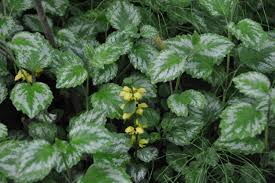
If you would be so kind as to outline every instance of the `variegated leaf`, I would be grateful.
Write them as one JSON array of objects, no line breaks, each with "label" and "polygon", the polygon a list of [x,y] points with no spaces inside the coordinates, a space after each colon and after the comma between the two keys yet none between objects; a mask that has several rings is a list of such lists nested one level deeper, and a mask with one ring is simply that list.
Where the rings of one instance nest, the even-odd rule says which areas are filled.
[{"label": "variegated leaf", "polygon": [[102,111],[106,112],[107,116],[108,117],[112,119],[114,118],[119,119],[122,117],[122,109],[120,108],[123,103],[123,101],[119,94],[122,89],[122,87],[113,83],[109,83],[104,85],[95,93],[90,97],[90,102],[93,107],[96,111]]},{"label": "variegated leaf", "polygon": [[33,1],[31,0],[5,0],[6,4],[6,6],[8,10],[12,15],[12,13],[16,13],[18,14],[33,7]]},{"label": "variegated leaf", "polygon": [[242,44],[246,47],[253,48],[256,50],[261,50],[262,47],[264,42],[268,40],[268,34],[265,32],[260,24],[250,19],[243,19],[236,25],[233,23],[229,24],[228,27],[229,31],[238,39],[242,41]]},{"label": "variegated leaf", "polygon": [[12,17],[6,16],[4,16],[0,15],[0,40],[6,40],[4,39],[8,38],[14,33],[23,29],[23,27],[17,24]]},{"label": "variegated leaf", "polygon": [[113,27],[119,30],[124,30],[129,28],[130,27],[136,27],[140,24],[141,20],[141,16],[138,9],[133,4],[126,2],[128,1],[123,1],[117,0],[119,1],[116,1],[108,8],[106,16]]},{"label": "variegated leaf", "polygon": [[56,74],[57,79],[56,88],[68,88],[75,87],[82,84],[87,78],[88,77],[88,73],[84,66],[80,64],[76,65],[69,65],[69,64],[60,68]]},{"label": "variegated leaf", "polygon": [[246,139],[238,140],[239,139],[228,141],[224,139],[218,139],[214,144],[217,148],[223,150],[223,151],[226,150],[233,153],[240,153],[248,155],[249,154],[262,153],[265,147],[263,141],[256,138],[244,138]]},{"label": "variegated leaf", "polygon": [[241,74],[233,79],[234,85],[235,83],[236,88],[238,88],[240,92],[250,97],[258,99],[262,99],[268,96],[268,92],[269,94],[271,84],[268,78],[264,75],[258,72],[251,72],[253,71]]},{"label": "variegated leaf", "polygon": [[68,142],[57,139],[56,140],[54,146],[55,149],[58,154],[57,160],[56,163],[56,170],[57,172],[61,172],[67,169],[68,168],[70,168],[77,164],[81,159],[82,155],[82,151],[81,151],[77,148]]},{"label": "variegated leaf", "polygon": [[94,153],[98,151],[106,146],[108,146],[111,142],[110,140],[112,139],[111,134],[104,126],[106,121],[106,116],[104,110],[98,111],[94,109],[93,109],[71,119],[70,122],[70,128],[69,133],[70,143],[73,147],[77,149],[78,152],[83,153]]},{"label": "variegated leaf", "polygon": [[42,1],[42,4],[45,9],[52,14],[57,14],[55,15],[63,16],[65,13],[69,5],[69,0],[44,0],[46,1]]},{"label": "variegated leaf", "polygon": [[150,25],[143,25],[140,29],[140,33],[142,37],[146,38],[150,39],[148,38],[152,39],[156,37],[156,35],[157,37],[159,33],[157,29],[154,27]]},{"label": "variegated leaf", "polygon": [[156,97],[157,92],[156,85],[152,84],[150,80],[145,76],[141,74],[133,74],[128,77],[124,78],[123,83],[123,85],[131,87],[140,88],[144,88],[146,91],[144,95],[144,97],[148,98],[152,98]]},{"label": "variegated leaf", "polygon": [[261,111],[257,110],[254,106],[248,103],[242,102],[231,105],[231,106],[228,107],[222,112],[221,117],[221,121],[220,125],[221,131],[221,138],[222,138],[228,141],[232,140],[249,138],[254,137],[262,132],[265,128],[267,124],[267,118],[263,111]]},{"label": "variegated leaf", "polygon": [[10,97],[14,105],[18,111],[22,111],[25,114],[30,118],[33,118],[42,111],[44,110],[51,104],[53,97],[52,93],[50,89],[46,84],[40,82],[36,82],[32,84],[28,83],[20,83],[18,84],[12,89]]},{"label": "variegated leaf", "polygon": [[186,117],[188,114],[188,106],[193,107],[197,109],[203,109],[206,105],[206,100],[204,96],[200,92],[193,90],[188,90],[180,94],[174,94],[169,97],[167,101],[168,106],[171,110],[173,112],[178,116],[182,116]]},{"label": "variegated leaf", "polygon": [[40,180],[42,180],[45,176],[49,174],[51,170],[55,165],[55,163],[57,159],[57,154],[54,148],[47,142],[43,140],[36,140],[29,142],[17,155],[17,168],[16,180],[20,182],[34,182]]},{"label": "variegated leaf", "polygon": [[0,141],[6,138],[8,134],[8,130],[6,126],[7,125],[5,125],[2,123],[0,123]]},{"label": "variegated leaf", "polygon": [[10,47],[15,51],[16,57],[16,62],[19,67],[22,67],[31,71],[35,72],[48,66],[49,66],[52,60],[52,56],[51,55],[53,50],[46,39],[40,34],[38,33],[20,32],[14,36],[10,44]]},{"label": "variegated leaf", "polygon": [[137,157],[142,161],[148,163],[155,160],[158,156],[158,152],[159,153],[157,148],[155,147],[146,147],[142,149],[139,149],[137,152]]},{"label": "variegated leaf", "polygon": [[99,85],[108,82],[116,77],[118,71],[118,67],[116,63],[112,63],[114,64],[109,64],[104,66],[104,69],[97,68],[93,68],[90,74],[92,78],[94,86],[95,85]]},{"label": "variegated leaf", "polygon": [[28,132],[30,136],[34,139],[41,139],[45,140],[49,142],[54,142],[55,138],[57,134],[57,126],[55,124],[46,122],[39,122],[35,121],[28,125]]},{"label": "variegated leaf", "polygon": [[7,89],[5,84],[1,81],[0,82],[0,104],[4,101],[8,94],[8,89]]},{"label": "variegated leaf", "polygon": [[112,166],[114,165],[108,164],[102,164],[99,162],[90,166],[82,180],[83,183],[90,183],[91,179],[92,180],[96,183],[104,182],[113,183],[132,183],[132,182],[129,176],[123,168],[117,167]]},{"label": "variegated leaf", "polygon": [[164,82],[173,80],[179,76],[184,72],[185,68],[185,64],[187,56],[186,57],[179,55],[176,51],[170,50],[166,50],[162,52],[161,52],[157,58],[150,64],[149,70],[149,74],[151,78],[152,83]]},{"label": "variegated leaf", "polygon": [[151,45],[144,42],[139,42],[135,44],[129,55],[129,58],[131,63],[135,68],[136,69],[140,70],[143,73],[148,75],[148,70],[149,66],[154,60],[158,56],[159,52],[156,48]]}]

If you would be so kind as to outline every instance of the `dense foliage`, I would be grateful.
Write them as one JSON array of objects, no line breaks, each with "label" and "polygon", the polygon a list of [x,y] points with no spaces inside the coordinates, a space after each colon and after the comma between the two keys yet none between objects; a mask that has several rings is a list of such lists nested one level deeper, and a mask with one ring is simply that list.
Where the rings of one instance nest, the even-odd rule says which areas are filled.
[{"label": "dense foliage", "polygon": [[275,0],[41,0],[1,0],[0,27],[0,182],[6,183],[11,181],[26,183],[31,182],[54,183],[64,182],[73,183],[145,183],[149,182],[170,183],[259,183],[274,182],[275,161]]}]

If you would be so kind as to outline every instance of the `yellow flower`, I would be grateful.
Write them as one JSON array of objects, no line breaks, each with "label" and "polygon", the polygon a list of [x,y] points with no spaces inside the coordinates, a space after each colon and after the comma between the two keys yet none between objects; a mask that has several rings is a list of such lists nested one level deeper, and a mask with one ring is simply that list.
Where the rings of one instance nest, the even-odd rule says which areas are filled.
[{"label": "yellow flower", "polygon": [[139,147],[144,148],[149,142],[149,140],[145,139],[140,139],[139,142]]},{"label": "yellow flower", "polygon": [[137,92],[143,95],[145,95],[143,94],[147,91],[143,88],[139,88],[138,90],[137,88]]},{"label": "yellow flower", "polygon": [[40,76],[43,70],[41,69],[37,69],[35,72],[35,76],[38,77]]},{"label": "yellow flower", "polygon": [[124,86],[122,90],[125,92],[131,93],[132,91],[132,89],[126,86]]},{"label": "yellow flower", "polygon": [[19,79],[25,80],[30,83],[32,82],[32,75],[27,72],[26,70],[22,69],[21,70],[20,69],[15,77],[15,81],[21,80]]},{"label": "yellow flower", "polygon": [[137,114],[142,115],[144,111],[144,108],[147,108],[149,106],[145,103],[141,103],[140,105],[139,103],[136,111]]},{"label": "yellow flower", "polygon": [[142,128],[147,128],[147,125],[141,124],[139,120],[137,118],[135,121],[135,125]]},{"label": "yellow flower", "polygon": [[124,100],[129,101],[132,99],[132,93],[123,91],[121,91],[120,94],[121,98],[122,96]]},{"label": "yellow flower", "polygon": [[140,89],[133,88],[134,94],[134,99],[136,100],[140,100],[143,96],[146,90],[143,88],[138,88]]},{"label": "yellow flower", "polygon": [[125,108],[125,104],[123,104],[119,107],[123,110]]},{"label": "yellow flower", "polygon": [[135,133],[135,128],[131,126],[129,126],[125,129],[125,133],[132,135],[136,134]]},{"label": "yellow flower", "polygon": [[130,118],[131,118],[132,114],[130,113],[124,113],[122,117],[124,119],[122,120],[126,120]]},{"label": "yellow flower", "polygon": [[136,127],[135,132],[137,134],[143,134],[144,133],[144,129],[141,127]]}]

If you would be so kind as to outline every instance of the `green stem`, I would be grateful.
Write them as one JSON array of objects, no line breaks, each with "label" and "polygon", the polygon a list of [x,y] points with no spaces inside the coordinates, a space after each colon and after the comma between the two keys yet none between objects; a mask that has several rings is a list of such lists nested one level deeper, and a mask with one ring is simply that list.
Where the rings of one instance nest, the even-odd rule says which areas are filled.
[{"label": "green stem", "polygon": [[6,5],[5,0],[2,0],[2,4],[3,12],[4,16],[6,16],[6,8],[5,3]]},{"label": "green stem", "polygon": [[173,91],[173,88],[172,81],[169,81],[170,92],[172,95]]},{"label": "green stem", "polygon": [[[227,91],[229,89],[227,89],[230,82],[229,80],[230,80],[229,76],[230,70],[230,53],[227,54],[226,70],[227,77],[226,78],[226,86],[224,88],[223,97],[222,101],[224,102],[226,101]],[[231,36],[230,32],[228,30],[228,39],[230,40],[232,39]]]},{"label": "green stem", "polygon": [[71,181],[72,179],[71,180],[71,175],[69,167],[66,160],[65,159],[64,155],[65,154],[61,153],[62,159],[65,165],[66,169],[66,171],[68,179],[68,183],[69,183],[73,182]]},{"label": "green stem", "polygon": [[181,78],[181,76],[179,76],[176,81],[176,85],[174,91],[175,94],[178,90],[180,84]]}]

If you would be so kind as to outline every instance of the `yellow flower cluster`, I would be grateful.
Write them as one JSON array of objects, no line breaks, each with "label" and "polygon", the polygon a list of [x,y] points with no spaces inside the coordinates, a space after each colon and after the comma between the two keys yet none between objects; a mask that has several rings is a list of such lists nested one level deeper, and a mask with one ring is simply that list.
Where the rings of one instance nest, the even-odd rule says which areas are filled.
[{"label": "yellow flower cluster", "polygon": [[[128,120],[134,117],[135,124],[133,126],[129,126],[125,129],[125,133],[129,134],[131,137],[131,142],[132,144],[136,144],[141,148],[145,147],[149,142],[150,141],[140,136],[145,133],[144,128],[141,124],[136,117],[139,116],[143,115],[144,109],[149,107],[146,103],[139,103],[139,99],[140,101],[144,95],[146,91],[144,88],[131,88],[126,86],[125,85],[120,93],[120,96],[127,102],[125,103],[130,102],[129,103],[134,101],[134,103],[136,106],[135,112],[132,113],[124,112],[122,116],[123,120]],[[125,104],[120,107],[124,110],[125,106]]]},{"label": "yellow flower cluster", "polygon": [[134,88],[130,88],[126,86],[125,85],[120,93],[120,96],[123,97],[124,100],[129,101],[133,100],[137,101],[141,99],[142,99],[143,96],[145,92],[146,92],[144,88],[140,88],[138,89]]},{"label": "yellow flower cluster", "polygon": [[[21,79],[24,81],[26,81],[30,83],[32,83],[33,80],[32,75],[25,70],[24,69],[20,69],[15,77],[15,79],[13,80],[17,81]],[[37,77],[41,75],[42,69],[40,69],[35,72],[35,76]]]}]

